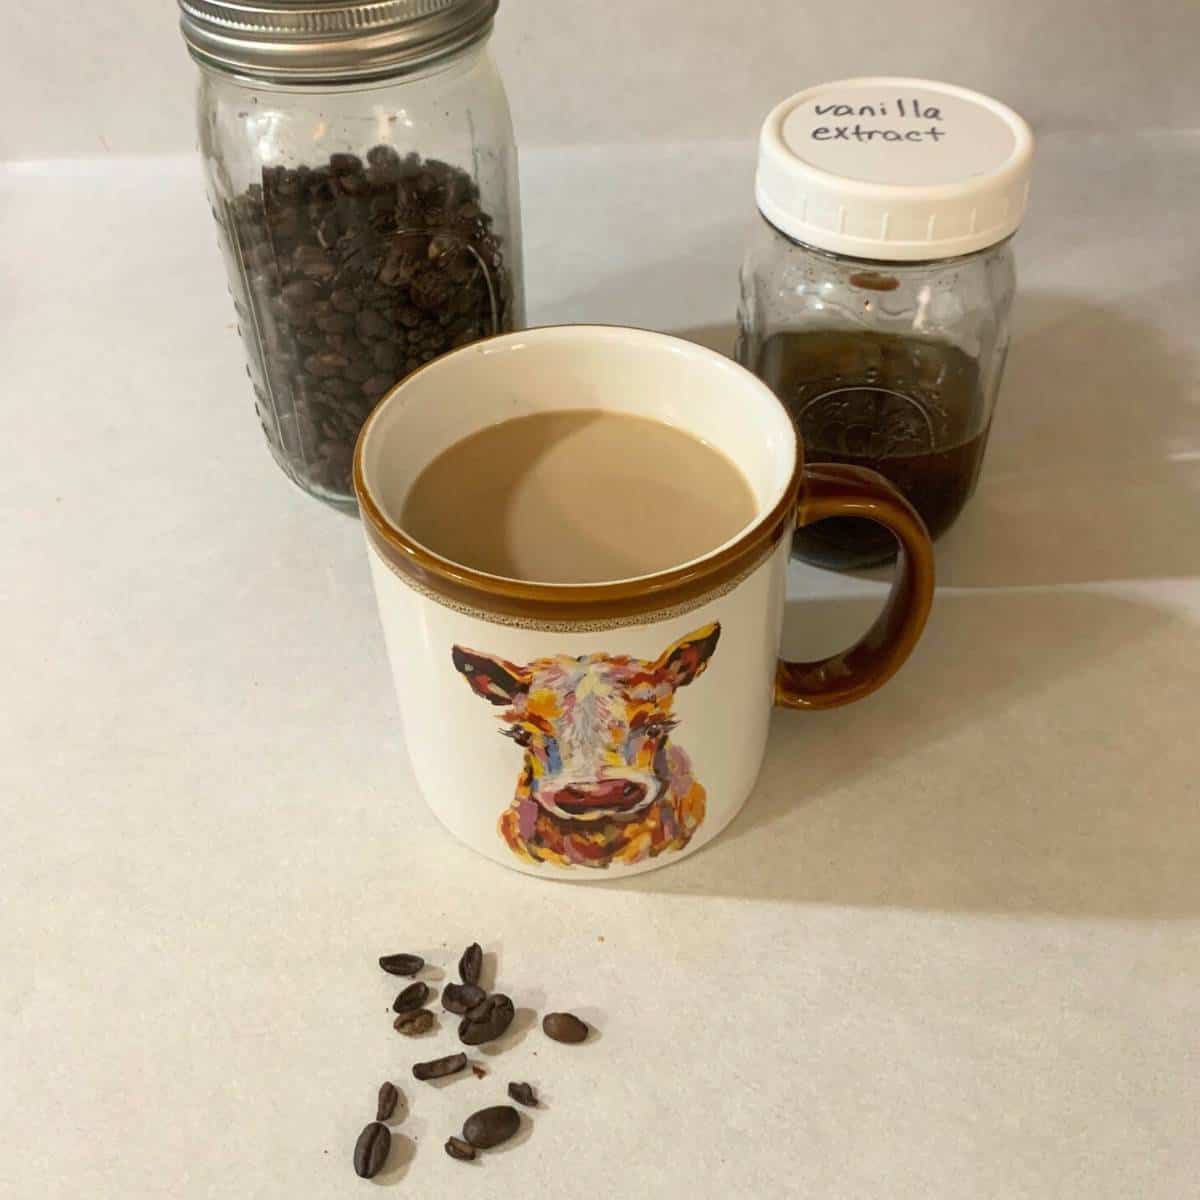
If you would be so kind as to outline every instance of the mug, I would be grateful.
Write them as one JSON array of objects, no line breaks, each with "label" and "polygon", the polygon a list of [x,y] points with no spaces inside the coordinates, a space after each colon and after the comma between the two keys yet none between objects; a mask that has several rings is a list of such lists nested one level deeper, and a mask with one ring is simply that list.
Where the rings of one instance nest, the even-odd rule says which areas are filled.
[{"label": "mug", "polygon": [[[355,449],[354,479],[378,604],[415,778],[434,815],[461,841],[494,861],[542,878],[590,880],[635,874],[681,859],[714,838],[733,819],[751,792],[763,758],[772,705],[814,710],[850,703],[877,689],[903,664],[922,632],[933,596],[933,550],[919,515],[879,474],[845,465],[805,464],[791,419],[773,392],[750,372],[714,351],[667,335],[622,327],[576,325],[532,329],[476,342],[426,364],[389,391],[366,422]],[[654,574],[589,584],[551,584],[489,575],[444,558],[406,533],[401,520],[405,496],[426,464],[457,441],[502,420],[563,409],[600,409],[660,420],[718,447],[740,468],[754,494],[757,515],[733,537],[700,557]],[[789,548],[794,527],[837,516],[868,518],[890,529],[900,544],[895,580],[882,613],[864,637],[848,650],[818,662],[778,662]]]}]

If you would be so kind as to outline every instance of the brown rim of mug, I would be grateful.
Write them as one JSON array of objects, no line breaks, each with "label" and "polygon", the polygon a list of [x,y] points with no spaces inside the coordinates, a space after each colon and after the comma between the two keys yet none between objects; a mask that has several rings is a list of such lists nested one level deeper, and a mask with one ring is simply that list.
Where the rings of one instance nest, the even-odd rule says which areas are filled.
[{"label": "brown rim of mug", "polygon": [[[410,577],[420,588],[442,596],[456,604],[529,620],[568,621],[604,620],[660,611],[690,602],[736,578],[790,530],[795,513],[803,469],[803,446],[797,437],[793,475],[776,504],[750,524],[734,542],[687,564],[638,578],[591,584],[554,584],[525,581],[479,572],[438,555],[412,539],[385,516],[368,492],[363,477],[363,448],[370,428],[381,409],[401,387],[448,356],[441,356],[409,373],[382,396],[360,430],[353,457],[353,485],[371,546],[401,575]],[[454,354],[503,337],[545,329],[597,328],[628,329],[685,342],[668,334],[632,326],[568,323],[490,335],[449,353]]]}]

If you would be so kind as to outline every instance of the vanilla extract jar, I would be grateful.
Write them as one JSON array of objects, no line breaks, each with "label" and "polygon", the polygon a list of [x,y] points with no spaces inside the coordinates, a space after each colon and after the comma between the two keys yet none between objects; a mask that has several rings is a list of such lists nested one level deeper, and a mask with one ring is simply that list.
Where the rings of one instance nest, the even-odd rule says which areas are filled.
[{"label": "vanilla extract jar", "polygon": [[[830,461],[870,468],[890,479],[913,503],[935,539],[955,522],[978,482],[1008,345],[1008,322],[1016,284],[1012,240],[1027,207],[1033,137],[1022,117],[997,101],[952,85],[904,78],[862,78],[821,85],[789,97],[768,115],[760,136],[756,197],[759,216],[742,264],[737,358],[777,391],[794,421],[811,462]],[[892,536],[870,521],[844,516],[798,529],[793,549],[798,556],[823,567],[854,568],[886,561],[896,553]]]}]

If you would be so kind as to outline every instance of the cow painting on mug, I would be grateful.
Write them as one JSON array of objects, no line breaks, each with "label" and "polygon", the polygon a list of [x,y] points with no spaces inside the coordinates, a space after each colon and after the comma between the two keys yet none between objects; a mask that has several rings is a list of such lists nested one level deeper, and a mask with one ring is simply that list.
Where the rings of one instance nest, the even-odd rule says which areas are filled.
[{"label": "cow painting on mug", "polygon": [[[691,857],[730,825],[751,794],[766,751],[773,707],[829,708],[859,700],[895,674],[921,633],[933,594],[933,556],[927,532],[912,507],[880,477],[847,465],[804,462],[788,410],[766,383],[714,350],[667,335],[605,325],[524,330],[442,356],[408,378],[375,409],[357,446],[356,479],[375,586],[415,777],[438,819],[461,841],[493,862],[542,879],[592,882],[640,874]],[[870,516],[901,546],[892,598],[858,644],[823,660],[793,663],[779,660],[793,528],[847,515]],[[747,491],[747,509],[724,528],[701,512],[731,513],[711,468],[680,472],[680,441],[723,465]],[[456,446],[484,447],[487,430],[520,435],[451,470],[422,501],[419,485],[433,466],[456,459]],[[548,444],[535,430],[549,422],[572,436]],[[531,495],[530,484],[554,452],[556,469]],[[501,554],[484,559],[458,537],[466,525],[477,549]],[[488,473],[499,480],[488,496],[473,488]],[[497,412],[497,395],[514,398],[510,411]],[[606,445],[582,443],[604,428]]]},{"label": "cow painting on mug", "polygon": [[693,682],[706,668],[719,640],[720,625],[713,621],[677,641],[654,661],[598,653],[577,657],[559,655],[536,659],[522,666],[456,645],[452,653],[453,663],[479,697],[503,708],[504,734],[524,749],[524,761],[511,804],[500,816],[499,831],[513,852],[528,862],[606,868],[610,863],[633,864],[685,846],[705,817],[705,789],[694,779],[688,754],[668,739],[678,722],[671,712],[676,690]]}]

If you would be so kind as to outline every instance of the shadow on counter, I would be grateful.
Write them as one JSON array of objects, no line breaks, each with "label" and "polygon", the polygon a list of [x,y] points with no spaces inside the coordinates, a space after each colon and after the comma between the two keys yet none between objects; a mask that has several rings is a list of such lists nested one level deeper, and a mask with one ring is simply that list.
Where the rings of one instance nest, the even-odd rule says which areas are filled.
[{"label": "shadow on counter", "polygon": [[[775,901],[930,910],[1104,915],[1127,918],[1200,914],[1200,828],[1186,780],[1200,772],[1192,717],[1200,676],[1194,625],[1152,607],[1090,592],[951,593],[938,598],[924,643],[894,681],[861,703],[829,712],[775,714],[762,775],[744,811],[718,840],[684,863],[613,885],[648,892],[734,895]],[[795,602],[788,609],[784,652],[814,658],[856,638],[878,610],[878,599],[849,597]],[[1144,709],[1154,688],[1152,719]]]}]

